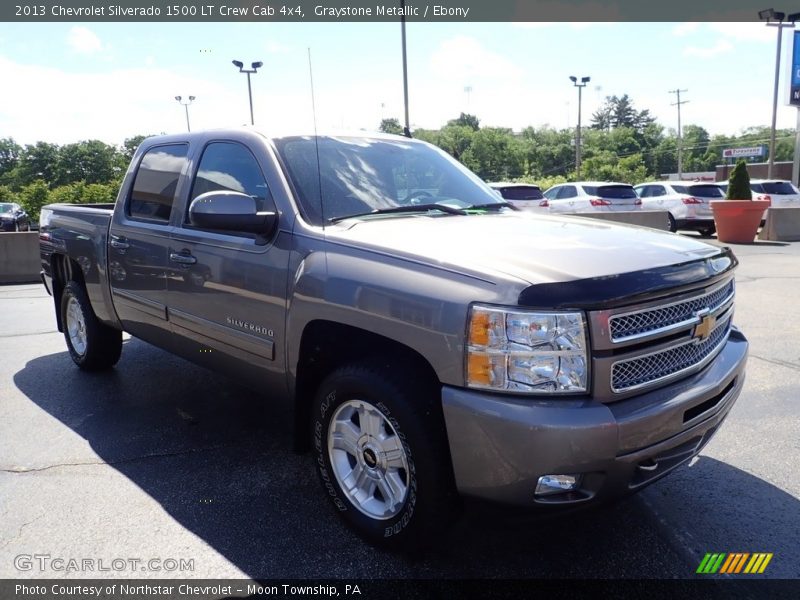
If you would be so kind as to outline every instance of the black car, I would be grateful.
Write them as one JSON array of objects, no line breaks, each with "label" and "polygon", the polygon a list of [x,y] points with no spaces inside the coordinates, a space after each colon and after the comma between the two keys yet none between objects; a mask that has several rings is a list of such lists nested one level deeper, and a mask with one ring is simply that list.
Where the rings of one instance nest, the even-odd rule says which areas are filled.
[{"label": "black car", "polygon": [[0,202],[0,231],[30,231],[30,221],[26,212],[21,208],[19,204],[7,202]]}]

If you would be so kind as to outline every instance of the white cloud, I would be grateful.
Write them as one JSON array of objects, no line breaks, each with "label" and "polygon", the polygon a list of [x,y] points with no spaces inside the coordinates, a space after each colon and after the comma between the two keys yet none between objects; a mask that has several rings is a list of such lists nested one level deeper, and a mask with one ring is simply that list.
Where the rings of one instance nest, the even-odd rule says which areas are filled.
[{"label": "white cloud", "polygon": [[771,43],[775,43],[777,37],[775,27],[771,27],[759,22],[732,22],[728,23],[710,23],[709,28],[713,31],[723,35],[728,39],[736,41],[751,41]]},{"label": "white cloud", "polygon": [[273,40],[268,42],[265,46],[266,51],[272,54],[285,54],[289,53],[291,49],[286,45],[279,42]]},{"label": "white cloud", "polygon": [[690,46],[684,49],[683,55],[687,57],[709,58],[732,51],[734,47],[731,43],[726,40],[720,40],[713,46],[702,47]]},{"label": "white cloud", "polygon": [[484,48],[478,40],[465,36],[459,36],[442,42],[431,56],[430,62],[431,68],[435,75],[444,79],[457,80],[467,83],[470,78],[477,77],[496,79],[505,79],[522,77],[523,70],[506,58],[499,54]]},{"label": "white cloud", "polygon": [[67,42],[70,47],[77,52],[83,54],[93,54],[103,50],[103,45],[99,37],[88,28],[80,26],[75,26],[70,29],[67,38]]},{"label": "white cloud", "polygon": [[672,34],[677,37],[683,37],[698,30],[700,23],[696,22],[686,22],[680,24],[673,28]]}]

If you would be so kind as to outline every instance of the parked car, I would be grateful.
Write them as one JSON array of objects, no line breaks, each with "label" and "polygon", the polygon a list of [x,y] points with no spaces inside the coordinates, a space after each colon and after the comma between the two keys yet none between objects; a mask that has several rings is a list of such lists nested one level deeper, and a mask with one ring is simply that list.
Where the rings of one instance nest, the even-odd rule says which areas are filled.
[{"label": "parked car", "polygon": [[[789,181],[785,180],[769,179],[751,179],[750,182],[753,200],[765,200],[770,202],[770,206],[775,208],[790,207],[800,207],[800,190]],[[724,196],[727,192],[728,182],[721,182],[717,184],[722,191]],[[762,225],[767,216],[766,210],[762,216]]]},{"label": "parked car", "polygon": [[7,202],[0,202],[0,231],[30,231],[30,221],[27,213],[23,210],[19,204]]},{"label": "parked car", "polygon": [[[337,514],[370,542],[393,548],[407,548],[437,540],[458,514],[462,496],[547,512],[589,506],[639,490],[696,457],[727,416],[743,388],[748,341],[733,324],[737,260],[730,249],[650,229],[512,210],[478,177],[441,150],[425,142],[387,135],[267,137],[250,128],[150,137],[137,148],[114,205],[49,205],[41,210],[40,246],[43,282],[52,297],[56,322],[73,362],[84,371],[112,368],[123,352],[122,331],[261,390],[265,402],[284,404],[297,448],[310,451],[323,494]],[[114,388],[87,377],[85,387],[111,394]],[[633,188],[611,183],[612,192],[629,200]],[[53,361],[49,378],[64,378],[63,364]],[[271,488],[265,506],[282,491]],[[418,187],[399,189],[398,179]]]},{"label": "parked car", "polygon": [[627,211],[641,210],[641,200],[631,185],[617,182],[575,182],[556,185],[548,189],[544,194],[549,204],[550,213],[573,213]]},{"label": "parked car", "polygon": [[520,183],[496,182],[488,184],[501,195],[500,196],[519,209],[524,210],[539,212],[548,210],[549,206],[548,200],[545,199],[540,187],[536,184]]},{"label": "parked car", "polygon": [[680,229],[687,229],[699,231],[703,236],[712,236],[715,232],[715,227],[709,201],[723,199],[724,195],[717,184],[706,182],[667,181],[655,181],[638,185],[634,188],[642,201],[642,209],[647,210],[666,210],[669,214],[670,231],[674,232]]}]

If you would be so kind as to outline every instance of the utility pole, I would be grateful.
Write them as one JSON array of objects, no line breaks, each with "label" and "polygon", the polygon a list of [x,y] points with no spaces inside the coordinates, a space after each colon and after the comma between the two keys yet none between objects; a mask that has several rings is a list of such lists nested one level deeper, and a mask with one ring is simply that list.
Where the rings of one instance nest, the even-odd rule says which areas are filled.
[{"label": "utility pole", "polygon": [[591,79],[588,75],[580,78],[580,83],[578,83],[578,78],[574,76],[570,76],[569,78],[578,89],[578,116],[576,132],[576,179],[580,180],[581,160],[581,96],[582,88],[586,86]]},{"label": "utility pole", "polygon": [[670,90],[669,93],[673,93],[677,95],[677,100],[675,103],[671,103],[672,106],[677,106],[678,118],[678,179],[681,180],[683,171],[682,168],[682,140],[681,117],[681,105],[690,102],[687,100],[681,101],[680,96],[681,92],[687,92],[687,89],[677,89],[675,90]]}]

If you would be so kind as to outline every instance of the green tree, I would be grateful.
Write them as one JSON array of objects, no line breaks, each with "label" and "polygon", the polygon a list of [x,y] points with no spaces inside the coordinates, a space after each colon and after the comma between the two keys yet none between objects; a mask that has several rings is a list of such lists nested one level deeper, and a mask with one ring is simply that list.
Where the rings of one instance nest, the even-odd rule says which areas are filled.
[{"label": "green tree", "polygon": [[379,127],[379,131],[390,134],[403,135],[404,131],[403,127],[400,123],[398,119],[394,118],[382,119]]},{"label": "green tree", "polygon": [[23,149],[11,138],[2,138],[0,141],[0,177],[1,177],[16,167],[19,163],[20,154]]},{"label": "green tree", "polygon": [[437,139],[435,143],[441,148],[450,154],[455,158],[463,162],[462,158],[464,154],[471,146],[476,133],[471,127],[465,125],[449,124],[440,130]]},{"label": "green tree", "polygon": [[12,191],[10,187],[4,185],[0,185],[0,202],[17,202],[17,195]]},{"label": "green tree", "polygon": [[31,216],[33,220],[38,220],[40,211],[42,207],[49,203],[49,187],[45,181],[38,179],[27,185],[22,188],[19,194],[19,202],[26,212]]},{"label": "green tree", "polygon": [[496,181],[512,179],[522,176],[524,161],[521,143],[512,134],[511,130],[500,128],[484,128],[475,132],[472,138],[472,142],[462,155],[462,162],[481,177],[486,180]]},{"label": "green tree", "polygon": [[132,137],[125,139],[123,143],[121,157],[124,163],[121,165],[124,170],[131,161],[135,152],[144,139],[151,136],[141,135],[137,135]]},{"label": "green tree", "polygon": [[50,184],[55,181],[59,149],[58,145],[39,141],[35,144],[25,146],[20,155],[16,185],[20,187],[26,186],[37,180],[42,180]]},{"label": "green tree", "polygon": [[447,122],[447,126],[464,126],[468,127],[474,131],[478,131],[480,128],[480,122],[477,116],[465,113],[462,112],[458,118],[451,120]]},{"label": "green tree", "polygon": [[98,140],[90,140],[66,145],[60,148],[55,171],[55,184],[57,185],[80,181],[88,183],[100,183],[109,181],[114,178],[117,170],[117,151],[115,147],[106,144]]},{"label": "green tree", "polygon": [[752,191],[750,185],[750,179],[745,160],[739,159],[731,173],[727,190],[726,199],[739,200],[752,200]]}]

